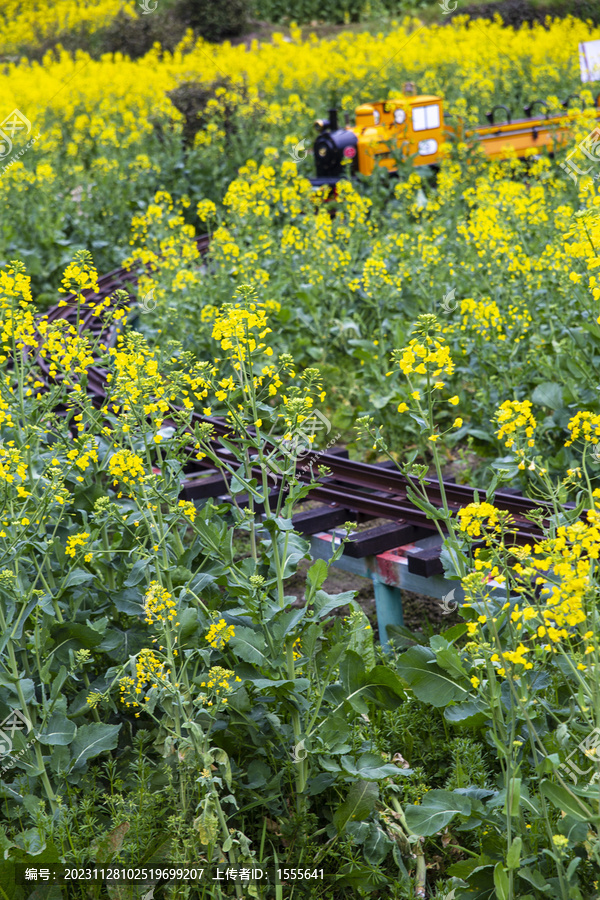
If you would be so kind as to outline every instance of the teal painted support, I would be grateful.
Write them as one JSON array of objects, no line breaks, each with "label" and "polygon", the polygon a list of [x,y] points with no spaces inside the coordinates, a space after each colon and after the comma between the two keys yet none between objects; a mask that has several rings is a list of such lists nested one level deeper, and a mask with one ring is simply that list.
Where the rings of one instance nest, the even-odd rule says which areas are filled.
[{"label": "teal painted support", "polygon": [[398,587],[388,585],[373,576],[372,579],[374,587],[377,621],[380,642],[385,651],[389,650],[389,639],[386,628],[390,625],[403,625],[402,594]]}]

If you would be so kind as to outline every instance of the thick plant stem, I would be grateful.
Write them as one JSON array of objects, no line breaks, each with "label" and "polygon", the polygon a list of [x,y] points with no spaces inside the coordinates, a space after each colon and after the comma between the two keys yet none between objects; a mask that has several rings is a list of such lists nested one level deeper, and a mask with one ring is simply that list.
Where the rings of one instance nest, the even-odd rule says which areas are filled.
[{"label": "thick plant stem", "polygon": [[[215,790],[214,794],[216,802],[217,815],[221,826],[224,837],[226,841],[230,836],[225,817],[220,802],[218,795]],[[228,856],[232,867],[237,868],[237,856],[234,849],[232,847],[228,852]],[[242,888],[239,882],[235,881],[236,898],[241,898],[243,895]]]},{"label": "thick plant stem", "polygon": [[[57,812],[58,806],[55,794],[48,776],[39,743],[35,742],[35,749],[36,760],[41,771],[41,778],[53,813]],[[18,668],[13,646],[9,641],[7,646],[7,650],[13,677],[15,678],[17,694],[24,714],[31,723],[32,716],[24,696],[20,682]],[[7,630],[3,613],[0,608],[0,625],[3,631]]]},{"label": "thick plant stem", "polygon": [[426,863],[423,850],[423,838],[414,834],[407,825],[403,810],[397,798],[392,796],[391,802],[399,816],[403,829],[409,837],[415,837],[414,847],[417,859],[416,864],[416,874],[415,897],[420,898],[425,898],[426,894]]}]

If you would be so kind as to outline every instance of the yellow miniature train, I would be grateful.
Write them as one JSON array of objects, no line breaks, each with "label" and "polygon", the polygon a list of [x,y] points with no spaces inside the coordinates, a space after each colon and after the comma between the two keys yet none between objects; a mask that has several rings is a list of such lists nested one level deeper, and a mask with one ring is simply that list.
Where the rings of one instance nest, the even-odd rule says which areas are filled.
[{"label": "yellow miniature train", "polygon": [[[412,85],[406,85],[401,97],[361,105],[355,110],[356,121],[353,127],[338,127],[337,110],[330,110],[329,119],[315,122],[320,132],[314,143],[316,174],[313,184],[333,184],[349,170],[369,176],[378,165],[395,172],[397,163],[390,150],[394,147],[404,159],[412,157],[414,166],[436,165],[441,161],[443,144],[454,137],[472,144],[478,143],[490,159],[501,157],[509,146],[520,158],[529,150],[547,147],[551,152],[569,139],[571,122],[581,114],[581,110],[569,108],[574,100],[583,103],[577,95],[570,95],[563,104],[561,111],[549,111],[543,101],[537,100],[523,110],[526,117],[513,120],[510,112],[505,106],[497,105],[487,114],[488,124],[466,130],[459,124],[456,128],[445,123],[443,98],[433,95],[418,95]],[[596,161],[600,160],[597,149],[600,144],[600,132],[593,147]],[[595,105],[596,117],[600,117],[600,94]],[[504,121],[494,122],[499,111],[504,112]]]}]

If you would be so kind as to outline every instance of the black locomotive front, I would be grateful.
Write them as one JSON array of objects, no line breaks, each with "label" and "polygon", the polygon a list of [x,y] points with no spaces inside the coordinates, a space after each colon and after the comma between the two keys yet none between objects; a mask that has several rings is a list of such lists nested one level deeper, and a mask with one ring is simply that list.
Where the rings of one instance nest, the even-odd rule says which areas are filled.
[{"label": "black locomotive front", "polygon": [[[356,134],[351,130],[338,127],[337,110],[333,109],[329,111],[329,119],[315,123],[322,130],[314,142],[314,154],[316,169],[316,179],[312,179],[313,184],[327,184],[335,183],[339,178],[348,173],[348,167],[355,171],[357,164],[357,148],[358,140]],[[351,165],[347,166],[350,160]]]}]

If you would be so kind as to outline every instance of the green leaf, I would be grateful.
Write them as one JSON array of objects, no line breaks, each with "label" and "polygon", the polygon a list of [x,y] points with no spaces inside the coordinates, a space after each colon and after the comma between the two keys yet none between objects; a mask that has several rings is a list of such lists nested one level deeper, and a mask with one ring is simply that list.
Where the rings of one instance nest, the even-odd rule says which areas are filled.
[{"label": "green leaf", "polygon": [[375,655],[373,633],[368,617],[355,601],[352,601],[352,631],[348,640],[347,645],[348,649],[354,651],[361,656],[367,668],[373,668],[375,665]]},{"label": "green leaf", "polygon": [[205,572],[200,572],[195,575],[189,586],[190,591],[197,595],[209,585],[215,582],[215,576]]},{"label": "green leaf", "polygon": [[348,695],[352,694],[364,686],[366,679],[365,665],[361,656],[353,650],[349,650],[340,662],[339,669],[341,680],[345,690]]},{"label": "green leaf", "polygon": [[444,718],[453,724],[462,724],[471,727],[475,727],[484,722],[487,717],[485,711],[485,705],[480,699],[470,700],[454,705],[448,706],[444,711]]},{"label": "green leaf", "polygon": [[229,493],[233,495],[244,493],[248,493],[260,501],[265,500],[257,490],[257,481],[255,477],[249,480],[242,477],[241,475],[244,471],[243,465],[235,474],[231,475],[229,486]]},{"label": "green leaf", "polygon": [[92,573],[86,571],[80,568],[75,568],[70,571],[62,585],[62,589],[93,581],[96,576]]},{"label": "green leaf", "polygon": [[405,808],[405,816],[407,824],[413,833],[422,836],[430,836],[437,833],[447,825],[457,813],[467,817],[471,811],[471,802],[469,798],[455,792],[444,790],[431,790],[424,795],[422,804],[418,806],[410,805]]},{"label": "green leaf", "polygon": [[560,409],[563,405],[563,390],[561,385],[555,382],[545,382],[536,387],[531,396],[532,403],[555,410]]},{"label": "green leaf", "polygon": [[319,590],[327,577],[328,573],[328,567],[326,562],[322,559],[317,559],[314,563],[308,570],[306,574],[307,581],[314,590]]},{"label": "green leaf", "polygon": [[[278,534],[276,539],[281,561],[282,559],[282,575],[285,580],[295,574],[299,561],[309,556],[310,544],[306,539],[291,531]],[[272,547],[269,552],[269,556],[273,556]]]},{"label": "green leaf", "polygon": [[521,777],[515,777],[511,779],[507,793],[505,808],[505,811],[512,817],[519,815],[519,811],[521,794]]},{"label": "green leaf", "polygon": [[192,607],[188,607],[179,614],[179,621],[180,625],[179,634],[179,639],[180,643],[184,643],[186,641],[196,632],[198,625],[198,614],[196,609]]},{"label": "green leaf", "polygon": [[56,774],[67,772],[70,764],[70,753],[67,746],[56,745],[52,751],[50,758],[50,769]]},{"label": "green leaf", "polygon": [[51,717],[43,733],[38,735],[38,739],[42,744],[51,745],[58,745],[65,746],[69,745],[75,736],[77,729],[76,724],[60,713],[54,713]]},{"label": "green leaf", "polygon": [[496,891],[496,896],[497,900],[509,900],[509,881],[508,876],[501,862],[496,864],[494,871],[494,884]]},{"label": "green leaf", "polygon": [[111,599],[117,611],[122,612],[130,616],[138,617],[143,613],[143,608],[138,591],[133,589],[124,589],[123,591],[111,593]]},{"label": "green leaf", "polygon": [[276,688],[285,688],[287,692],[295,690],[302,691],[310,687],[310,681],[307,679],[294,679],[293,681],[288,679],[277,679],[257,678],[245,678],[244,681],[248,681],[252,683],[257,690],[273,690]]},{"label": "green leaf", "polygon": [[518,876],[528,882],[538,890],[544,893],[549,893],[553,890],[551,885],[547,883],[545,877],[537,870],[532,870],[528,867],[524,867],[519,870]]},{"label": "green leaf", "polygon": [[428,519],[435,521],[445,519],[446,514],[435,507],[427,500],[424,499],[411,488],[407,487],[406,491],[408,499],[418,508],[425,512]]},{"label": "green leaf", "polygon": [[276,621],[271,624],[271,630],[274,641],[278,642],[283,640],[290,632],[294,630],[299,623],[306,616],[306,607],[299,608],[278,612]]},{"label": "green leaf", "polygon": [[323,618],[335,609],[349,604],[357,592],[355,591],[346,591],[335,595],[331,595],[319,589],[315,596],[314,603],[315,609],[319,618]]},{"label": "green leaf", "polygon": [[456,678],[466,678],[467,674],[459,655],[455,649],[440,635],[436,635],[431,638],[430,643],[431,648],[435,653],[437,662],[444,670],[448,672]]},{"label": "green leaf", "polygon": [[579,821],[591,822],[594,818],[594,814],[581,799],[576,797],[563,787],[546,779],[541,782],[540,787],[542,793],[552,804],[555,808],[572,816]]},{"label": "green leaf", "polygon": [[380,756],[372,752],[368,752],[361,755],[356,763],[348,756],[343,756],[340,761],[342,766],[345,771],[352,775],[358,776],[366,780],[376,781],[388,777],[393,778],[410,774],[412,770],[406,769],[402,769],[392,764],[385,763]]},{"label": "green leaf", "polygon": [[364,853],[366,861],[372,865],[377,866],[381,865],[384,861],[392,845],[392,842],[383,830],[373,823],[364,844]]},{"label": "green leaf", "polygon": [[461,622],[452,626],[444,632],[442,636],[451,644],[466,633],[468,629],[467,623]]},{"label": "green leaf", "polygon": [[397,709],[400,703],[406,699],[406,689],[398,676],[389,666],[379,665],[369,670],[366,675],[364,695],[381,707],[388,709]]},{"label": "green leaf", "polygon": [[521,852],[522,848],[522,839],[519,837],[515,837],[512,842],[507,854],[507,867],[510,869],[518,869],[520,865]]},{"label": "green leaf", "polygon": [[123,583],[123,587],[131,587],[135,586],[141,582],[147,574],[148,571],[149,559],[139,559],[132,566],[128,576]]},{"label": "green leaf", "polygon": [[314,796],[319,794],[331,787],[336,782],[336,774],[323,772],[317,775],[313,778],[309,779],[306,792],[309,796]]},{"label": "green leaf", "polygon": [[468,691],[457,684],[437,665],[435,653],[428,648],[421,646],[414,646],[407,651],[397,660],[397,669],[400,676],[410,685],[418,699],[437,707],[442,707],[453,701],[467,699]]},{"label": "green leaf", "polygon": [[333,814],[333,821],[338,833],[342,832],[349,821],[361,821],[367,818],[373,810],[379,794],[377,785],[369,781],[359,781],[352,784],[345,800]]},{"label": "green leaf", "polygon": [[262,522],[264,526],[272,536],[280,531],[292,531],[294,527],[291,518],[277,517],[264,518],[266,519]]},{"label": "green leaf", "polygon": [[[322,722],[318,729],[318,733],[324,745],[330,753],[347,753],[351,750],[350,731],[351,729],[349,719],[340,712],[336,714],[331,715]],[[335,771],[339,771],[339,767],[336,762]]]},{"label": "green leaf", "polygon": [[[450,547],[447,541],[443,546],[440,555],[440,560],[443,566],[444,574],[447,579],[457,579],[461,577],[461,569],[458,561],[462,562],[462,567],[464,571],[464,565],[470,563],[465,554],[459,549]],[[465,630],[467,625],[460,623]]]},{"label": "green leaf", "polygon": [[244,661],[253,665],[264,666],[268,666],[269,661],[265,654],[266,645],[264,637],[248,627],[235,625],[235,635],[231,639],[229,645],[235,654]]},{"label": "green leaf", "polygon": [[66,666],[62,665],[59,670],[52,683],[50,700],[52,704],[56,700],[63,686],[67,679],[68,673]]},{"label": "green leaf", "polygon": [[86,624],[74,622],[65,622],[52,629],[53,636],[57,644],[62,644],[72,640],[78,645],[72,649],[93,649],[99,645],[102,641],[102,635],[90,627]]},{"label": "green leaf", "polygon": [[110,725],[99,723],[80,726],[71,747],[72,760],[70,770],[75,770],[84,768],[87,761],[106,751],[114,749],[117,745],[121,725]]}]

